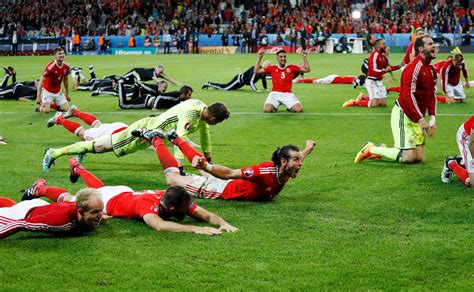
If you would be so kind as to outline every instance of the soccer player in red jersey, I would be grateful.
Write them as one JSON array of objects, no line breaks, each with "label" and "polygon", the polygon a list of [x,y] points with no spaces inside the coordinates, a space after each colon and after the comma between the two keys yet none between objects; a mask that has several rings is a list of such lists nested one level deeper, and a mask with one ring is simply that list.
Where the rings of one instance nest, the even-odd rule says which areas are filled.
[{"label": "soccer player in red jersey", "polygon": [[354,100],[350,100],[344,103],[343,107],[355,106],[374,107],[386,106],[387,100],[387,91],[382,82],[383,76],[387,73],[400,69],[400,65],[394,66],[390,65],[386,56],[387,52],[389,49],[384,40],[379,38],[375,43],[373,52],[370,55],[368,59],[368,68],[367,77],[365,80],[365,87],[367,88],[369,100],[360,98]]},{"label": "soccer player in red jersey", "polygon": [[[196,197],[212,199],[234,200],[260,202],[269,201],[276,197],[289,179],[297,176],[306,156],[312,152],[316,144],[312,139],[307,141],[305,150],[301,151],[295,146],[290,144],[277,148],[272,155],[272,161],[266,162],[240,169],[231,169],[225,166],[209,164],[203,155],[195,150],[172,130],[165,133],[160,130],[150,130],[142,129],[134,134],[152,142],[165,174],[168,185],[172,186],[177,185],[183,187],[191,194]],[[176,160],[164,144],[162,138],[166,138],[178,147],[195,168],[208,172],[202,176],[180,176]]]},{"label": "soccer player in red jersey", "polygon": [[456,139],[461,156],[450,157],[446,157],[441,174],[441,181],[448,184],[451,180],[452,171],[454,172],[460,181],[468,187],[472,187],[472,183],[474,180],[474,162],[473,158],[474,154],[474,114],[458,128]]},{"label": "soccer player in red jersey", "polygon": [[272,90],[268,96],[264,104],[264,112],[269,113],[277,112],[278,106],[282,104],[286,106],[288,110],[298,113],[303,111],[302,105],[292,92],[292,81],[295,74],[302,73],[310,72],[310,67],[305,50],[302,54],[303,58],[303,66],[301,67],[294,65],[286,65],[287,55],[285,50],[279,50],[276,54],[278,65],[274,65],[263,68],[259,68],[265,52],[262,48],[258,53],[258,57],[257,62],[254,68],[254,72],[257,74],[270,74],[272,78]]},{"label": "soccer player in red jersey", "polygon": [[[71,171],[70,180],[74,183],[81,177],[88,187],[96,189],[102,197],[104,204],[103,212],[105,217],[116,217],[134,220],[142,220],[149,226],[157,231],[184,232],[209,235],[217,235],[223,232],[235,232],[239,230],[232,226],[219,216],[204,209],[196,205],[184,188],[178,187],[171,187],[166,190],[151,190],[133,191],[129,186],[105,186],[103,182],[79,164],[76,158],[70,158]],[[70,202],[78,199],[70,194],[64,189],[44,185],[31,191],[31,198],[45,196],[54,201],[61,202]],[[186,215],[205,222],[218,226],[219,228],[185,225],[174,222],[183,220]]]},{"label": "soccer player in red jersey", "polygon": [[446,101],[447,104],[456,103],[461,103],[465,102],[466,95],[465,94],[463,85],[460,81],[460,76],[462,71],[465,82],[464,87],[469,88],[468,72],[467,71],[463,56],[462,54],[455,54],[452,59],[446,61],[442,66],[440,70],[440,77],[443,91],[445,95]]},{"label": "soccer player in red jersey", "polygon": [[353,82],[356,77],[357,76],[340,76],[333,74],[320,78],[305,78],[299,79],[292,81],[295,83],[302,83],[321,84],[353,84]]},{"label": "soccer player in red jersey", "polygon": [[403,61],[405,65],[408,65],[413,58],[415,57],[416,53],[414,48],[414,44],[416,39],[425,35],[425,32],[423,28],[422,27],[418,27],[415,31],[415,40],[411,41],[408,46],[407,49],[406,53],[404,57]]},{"label": "soccer player in red jersey", "polygon": [[[436,72],[434,68],[430,63],[436,56],[436,46],[430,36],[424,36],[416,40],[414,46],[417,53],[416,57],[410,62],[402,73],[400,94],[392,111],[391,118],[391,127],[395,143],[394,148],[378,147],[369,141],[357,155],[354,162],[359,163],[368,158],[374,155],[379,155],[383,157],[403,163],[411,163],[422,162],[424,158],[424,151],[425,137],[434,137],[436,130],[436,125],[435,121],[436,111]],[[425,119],[425,115],[427,111],[430,117],[429,124]]]},{"label": "soccer player in red jersey", "polygon": [[[77,193],[75,202],[49,203],[40,199],[26,200],[12,206],[10,202],[4,198],[0,198],[0,240],[21,231],[46,232],[52,233],[75,232],[81,232],[98,226],[102,218],[102,211],[104,205],[99,192],[95,189],[87,188],[81,190]],[[46,189],[44,181],[40,179],[34,186],[24,193],[30,192],[35,189]],[[63,193],[63,190],[53,188],[47,191],[51,193]]]},{"label": "soccer player in red jersey", "polygon": [[[36,99],[36,103],[40,105],[40,111],[44,113],[49,113],[52,107],[58,110],[65,111],[69,109],[68,101],[70,101],[68,81],[68,76],[70,73],[70,68],[68,64],[64,62],[65,52],[63,48],[59,47],[54,50],[54,60],[47,65],[39,81]],[[61,90],[61,82],[64,84],[65,96],[63,94]]]}]

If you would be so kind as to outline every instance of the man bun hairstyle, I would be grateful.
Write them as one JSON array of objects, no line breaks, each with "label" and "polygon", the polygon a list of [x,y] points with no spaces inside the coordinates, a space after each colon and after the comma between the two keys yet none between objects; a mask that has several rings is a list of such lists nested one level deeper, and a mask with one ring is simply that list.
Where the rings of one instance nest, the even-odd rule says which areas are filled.
[{"label": "man bun hairstyle", "polygon": [[271,160],[278,168],[281,164],[281,159],[288,159],[290,158],[290,154],[289,153],[291,150],[299,152],[299,148],[296,146],[291,144],[287,144],[277,148],[272,154]]},{"label": "man bun hairstyle", "polygon": [[223,102],[214,102],[207,108],[209,113],[212,117],[215,117],[218,122],[221,122],[230,117],[230,112]]}]

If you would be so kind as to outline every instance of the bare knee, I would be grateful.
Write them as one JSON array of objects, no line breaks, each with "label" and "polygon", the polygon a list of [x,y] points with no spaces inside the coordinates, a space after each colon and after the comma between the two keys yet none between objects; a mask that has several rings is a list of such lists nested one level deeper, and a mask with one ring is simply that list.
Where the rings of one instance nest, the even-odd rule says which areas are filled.
[{"label": "bare knee", "polygon": [[264,108],[263,109],[265,113],[272,113],[276,111],[275,107],[271,104],[264,104]]},{"label": "bare knee", "polygon": [[300,113],[303,112],[303,108],[301,104],[298,104],[294,105],[291,109],[292,111],[296,113]]}]

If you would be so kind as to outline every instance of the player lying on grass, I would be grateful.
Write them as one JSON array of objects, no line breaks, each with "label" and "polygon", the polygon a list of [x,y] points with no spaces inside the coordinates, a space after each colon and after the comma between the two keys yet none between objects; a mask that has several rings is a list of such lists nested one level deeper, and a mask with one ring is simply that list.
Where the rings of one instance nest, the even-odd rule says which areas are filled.
[{"label": "player lying on grass", "polygon": [[[235,232],[239,230],[232,226],[220,217],[196,205],[184,188],[178,187],[171,187],[166,190],[151,190],[133,191],[129,186],[105,186],[103,182],[83,167],[79,163],[75,158],[71,158],[70,161],[71,172],[70,176],[71,182],[75,183],[80,177],[86,184],[90,188],[96,189],[102,197],[104,204],[103,212],[105,216],[136,220],[142,220],[149,226],[157,231],[184,232],[209,235],[215,235],[220,234],[224,231],[229,232]],[[74,202],[77,198],[69,194],[66,189],[46,186],[44,180],[40,179],[30,191],[30,198],[33,198],[45,196],[54,201],[63,202]],[[189,225],[183,225],[172,221],[182,221],[186,215],[205,222],[218,226],[219,229],[211,227],[201,227]],[[57,190],[54,192],[48,191],[49,187]]]},{"label": "player lying on grass", "polygon": [[99,226],[101,220],[103,215],[102,211],[104,206],[100,193],[96,190],[91,188],[86,188],[79,191],[75,197],[75,202],[67,202],[49,203],[43,200],[27,196],[29,192],[39,192],[58,193],[63,191],[53,187],[48,187],[40,180],[25,192],[24,198],[27,199],[17,204],[10,199],[0,197],[0,239],[5,238],[21,231],[26,231],[56,233],[69,233],[74,234],[83,232]]},{"label": "player lying on grass", "polygon": [[[68,111],[64,112],[57,112],[52,118],[48,120],[47,127],[51,127],[55,125],[61,125],[70,132],[77,136],[84,141],[89,141],[93,140],[102,136],[111,135],[115,132],[122,130],[128,127],[128,125],[124,123],[120,122],[108,123],[102,123],[96,116],[89,113],[80,111],[75,105],[72,105]],[[72,117],[77,117],[91,127],[88,129],[84,128],[81,124],[67,119]]]},{"label": "player lying on grass", "polygon": [[[266,74],[262,73],[256,74],[254,70],[254,65],[247,70],[233,77],[233,79],[227,83],[223,84],[218,83],[209,81],[202,86],[202,89],[215,88],[215,89],[227,91],[228,90],[235,90],[239,89],[245,85],[250,86],[253,91],[257,91],[255,84],[261,80],[263,88],[267,90]],[[272,64],[268,61],[264,61],[261,67],[266,68]]]},{"label": "player lying on grass", "polygon": [[[424,152],[425,138],[434,136],[436,132],[436,95],[435,91],[436,83],[436,73],[434,69],[430,64],[431,60],[436,59],[436,45],[430,37],[426,36],[415,40],[415,48],[417,55],[405,68],[402,73],[401,80],[401,89],[400,94],[392,110],[391,117],[391,126],[394,139],[394,148],[378,147],[369,141],[356,156],[354,162],[359,163],[368,158],[377,155],[403,163],[415,163],[424,161]],[[430,116],[429,123],[424,119],[427,112]]]},{"label": "player lying on grass", "polygon": [[[150,129],[164,129],[162,130],[175,129],[181,135],[186,138],[188,133],[192,133],[199,130],[201,138],[201,146],[205,154],[207,159],[211,159],[211,144],[209,130],[209,125],[215,125],[223,121],[229,117],[230,113],[223,103],[216,102],[208,106],[201,101],[192,99],[181,103],[156,117],[149,117],[139,120],[123,130],[115,132],[110,135],[102,136],[93,140],[80,142],[62,148],[54,149],[47,149],[43,161],[43,171],[48,171],[55,159],[64,155],[73,155],[89,153],[103,153],[112,151],[119,157],[135,152],[139,150],[148,148],[149,143],[144,143],[139,139],[131,134],[132,130],[145,128]],[[182,166],[182,154],[176,146],[175,151],[175,156],[180,160]]]},{"label": "player lying on grass", "polygon": [[[38,80],[34,81],[28,81],[16,82],[16,72],[13,67],[9,66],[10,67],[4,67],[5,73],[4,77],[0,85],[0,100],[4,99],[7,100],[30,101],[36,99],[37,90],[37,86]],[[8,82],[11,77],[11,84],[8,86]]]},{"label": "player lying on grass", "polygon": [[460,181],[468,187],[472,187],[472,183],[474,180],[474,162],[473,158],[474,154],[474,115],[461,125],[457,132],[456,139],[459,148],[460,156],[450,157],[446,157],[441,174],[441,180],[445,183],[450,183],[452,173],[454,172]]},{"label": "player lying on grass", "polygon": [[124,79],[118,79],[118,85],[119,107],[123,109],[141,109],[146,108],[155,109],[164,108],[168,109],[178,104],[183,101],[190,99],[192,97],[193,89],[188,86],[182,86],[179,91],[166,92],[167,85],[166,81],[159,81],[159,89],[156,94],[142,93],[139,86],[134,86],[134,90],[129,100],[127,97],[127,92],[125,88]]},{"label": "player lying on grass", "polygon": [[153,81],[158,84],[161,78],[175,85],[182,85],[169,76],[164,74],[165,69],[164,66],[159,65],[154,68],[134,68],[127,72],[123,77],[125,79],[125,83],[132,85],[137,81],[142,82],[154,80]]},{"label": "player lying on grass", "polygon": [[333,74],[320,78],[305,78],[297,79],[293,80],[293,83],[301,83],[320,84],[353,84],[353,82],[356,77],[357,76],[340,76]]},{"label": "player lying on grass", "polygon": [[[151,142],[163,168],[168,186],[180,186],[186,189],[191,195],[201,198],[231,200],[251,201],[256,202],[269,201],[276,197],[289,179],[297,176],[306,156],[312,152],[316,143],[312,140],[307,140],[305,150],[301,151],[296,146],[289,144],[278,148],[272,153],[272,162],[265,162],[242,169],[231,169],[225,166],[209,164],[205,157],[194,149],[172,130],[165,132],[158,129],[154,130],[141,129],[133,132],[133,134]],[[204,175],[180,176],[178,168],[178,164],[164,144],[162,139],[165,137],[178,147],[195,168],[205,171]]]}]

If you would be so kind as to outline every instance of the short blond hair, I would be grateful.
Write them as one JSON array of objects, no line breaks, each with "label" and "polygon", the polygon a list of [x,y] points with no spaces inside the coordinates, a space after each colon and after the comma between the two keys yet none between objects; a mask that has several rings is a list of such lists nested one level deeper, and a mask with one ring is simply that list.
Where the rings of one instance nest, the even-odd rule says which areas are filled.
[{"label": "short blond hair", "polygon": [[84,211],[88,211],[90,208],[90,201],[96,198],[98,199],[102,199],[101,196],[100,192],[96,189],[92,188],[85,188],[80,190],[79,190],[76,195],[76,205],[77,209],[80,209]]}]

